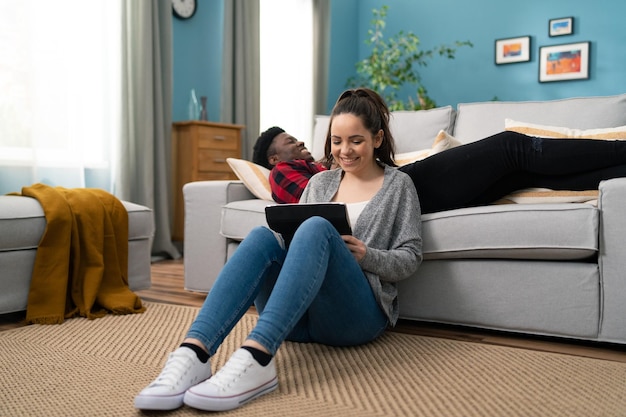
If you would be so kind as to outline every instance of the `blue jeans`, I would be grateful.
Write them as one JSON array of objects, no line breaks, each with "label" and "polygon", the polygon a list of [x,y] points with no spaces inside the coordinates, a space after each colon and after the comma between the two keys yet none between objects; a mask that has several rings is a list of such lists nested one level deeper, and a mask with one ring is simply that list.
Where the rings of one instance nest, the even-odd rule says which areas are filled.
[{"label": "blue jeans", "polygon": [[247,338],[258,342],[274,355],[284,340],[321,343],[336,346],[348,346],[366,343],[382,335],[388,324],[388,319],[378,304],[366,277],[355,259],[338,233],[330,223],[321,217],[313,217],[304,222],[296,232],[288,248],[266,227],[257,227],[246,237],[222,270],[187,335],[202,342],[212,356],[222,341],[254,302],[259,313],[258,322]]}]

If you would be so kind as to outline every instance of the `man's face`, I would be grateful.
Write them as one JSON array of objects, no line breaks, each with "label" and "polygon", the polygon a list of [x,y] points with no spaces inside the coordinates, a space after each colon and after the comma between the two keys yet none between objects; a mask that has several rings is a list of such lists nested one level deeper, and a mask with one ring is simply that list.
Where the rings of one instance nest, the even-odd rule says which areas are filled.
[{"label": "man's face", "polygon": [[271,148],[273,149],[273,154],[268,157],[270,164],[275,165],[279,162],[298,159],[311,160],[311,162],[314,158],[305,146],[303,142],[298,140],[286,132],[284,132],[279,134],[273,139]]}]

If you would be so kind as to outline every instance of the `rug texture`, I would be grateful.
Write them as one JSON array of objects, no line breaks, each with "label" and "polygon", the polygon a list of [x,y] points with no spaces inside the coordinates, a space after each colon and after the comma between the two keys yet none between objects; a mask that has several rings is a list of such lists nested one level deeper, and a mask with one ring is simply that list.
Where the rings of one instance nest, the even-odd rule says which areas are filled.
[{"label": "rug texture", "polygon": [[[314,344],[284,343],[276,357],[279,376],[279,389],[239,409],[221,414],[241,416],[339,416],[343,417],[392,416],[510,416],[626,416],[626,364],[616,362],[389,332],[374,342],[360,347],[335,348]],[[197,308],[148,303],[146,313],[123,316],[107,316],[94,320],[76,318],[59,325],[32,325],[0,333],[0,416],[45,416],[49,417],[88,416],[187,416],[208,415],[185,406],[172,412],[142,412],[133,408],[133,397],[158,374],[169,352],[177,347],[197,312]],[[226,340],[212,361],[214,369],[222,365],[243,340],[256,321],[255,314],[247,314]]]}]

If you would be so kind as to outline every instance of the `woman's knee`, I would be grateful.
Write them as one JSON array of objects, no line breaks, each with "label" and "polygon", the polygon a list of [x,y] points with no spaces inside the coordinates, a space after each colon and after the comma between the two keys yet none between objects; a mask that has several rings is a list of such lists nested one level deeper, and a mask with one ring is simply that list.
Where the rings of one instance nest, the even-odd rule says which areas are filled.
[{"label": "woman's knee", "polygon": [[302,231],[306,231],[306,233],[317,232],[327,232],[335,229],[330,222],[324,218],[320,216],[313,216],[304,221],[300,226],[297,231],[298,232]]},{"label": "woman's knee", "polygon": [[250,240],[270,240],[275,239],[275,234],[272,230],[265,226],[256,226],[251,230],[245,238],[244,241],[247,239]]},{"label": "woman's knee", "polygon": [[264,226],[257,226],[251,230],[238,247],[249,247],[259,249],[259,248],[270,249],[276,248],[281,250],[284,249],[284,243],[278,235],[270,229]]}]

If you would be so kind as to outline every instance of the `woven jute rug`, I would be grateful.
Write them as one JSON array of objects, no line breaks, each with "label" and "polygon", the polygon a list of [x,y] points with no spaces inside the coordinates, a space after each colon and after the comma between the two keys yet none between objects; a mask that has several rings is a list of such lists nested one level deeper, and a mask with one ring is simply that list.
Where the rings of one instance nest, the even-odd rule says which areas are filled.
[{"label": "woven jute rug", "polygon": [[[279,389],[223,416],[359,416],[465,416],[626,416],[626,364],[594,359],[388,332],[378,340],[365,346],[350,348],[335,348],[314,344],[284,343],[276,357],[279,376]],[[123,316],[108,316],[94,320],[76,318],[59,325],[34,325],[0,332],[0,416],[112,416],[192,416],[208,414],[186,407],[170,412],[141,412],[133,408],[133,397],[159,373],[168,353],[178,345],[197,312],[197,308],[148,303],[148,310],[142,314]],[[247,314],[212,359],[213,368],[220,367],[241,343],[256,321],[256,315]]]}]

